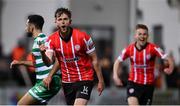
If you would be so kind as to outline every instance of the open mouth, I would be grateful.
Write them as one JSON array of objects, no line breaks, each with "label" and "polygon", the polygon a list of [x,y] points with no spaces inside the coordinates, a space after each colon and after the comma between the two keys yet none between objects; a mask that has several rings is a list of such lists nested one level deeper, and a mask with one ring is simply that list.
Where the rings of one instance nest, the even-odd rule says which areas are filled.
[{"label": "open mouth", "polygon": [[144,41],[146,40],[144,39],[138,39],[143,42]]},{"label": "open mouth", "polygon": [[62,28],[65,28],[67,26],[62,26]]},{"label": "open mouth", "polygon": [[140,41],[144,42],[146,40],[143,38],[139,38],[139,42]]}]

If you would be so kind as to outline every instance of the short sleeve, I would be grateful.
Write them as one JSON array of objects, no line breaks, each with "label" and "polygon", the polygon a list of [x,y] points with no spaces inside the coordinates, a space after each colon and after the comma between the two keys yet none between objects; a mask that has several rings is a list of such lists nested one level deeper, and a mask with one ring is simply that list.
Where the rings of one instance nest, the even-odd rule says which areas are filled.
[{"label": "short sleeve", "polygon": [[156,55],[157,56],[161,58],[162,59],[166,59],[168,55],[168,54],[165,53],[160,47],[156,46],[154,48],[154,52]]},{"label": "short sleeve", "polygon": [[46,42],[47,38],[47,36],[43,34],[40,34],[37,38],[36,40],[38,44],[44,44]]},{"label": "short sleeve", "polygon": [[86,53],[89,54],[94,51],[95,51],[95,45],[92,39],[89,35],[85,34],[85,36],[83,40],[85,44]]},{"label": "short sleeve", "polygon": [[51,52],[53,52],[54,47],[53,44],[52,39],[50,37],[46,40],[45,45],[47,49],[46,51]]},{"label": "short sleeve", "polygon": [[118,55],[118,60],[122,62],[123,61],[129,57],[129,48],[124,48],[121,52],[119,56]]}]

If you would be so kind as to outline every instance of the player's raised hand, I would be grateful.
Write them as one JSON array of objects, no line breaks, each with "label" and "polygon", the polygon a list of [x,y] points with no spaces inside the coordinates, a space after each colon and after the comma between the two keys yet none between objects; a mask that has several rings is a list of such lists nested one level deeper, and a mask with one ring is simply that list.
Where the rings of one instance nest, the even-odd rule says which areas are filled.
[{"label": "player's raised hand", "polygon": [[46,51],[46,47],[44,43],[45,42],[39,41],[38,42],[39,48],[41,52],[45,52]]},{"label": "player's raised hand", "polygon": [[10,69],[14,68],[12,67],[19,64],[19,61],[15,60],[13,60],[10,65]]}]

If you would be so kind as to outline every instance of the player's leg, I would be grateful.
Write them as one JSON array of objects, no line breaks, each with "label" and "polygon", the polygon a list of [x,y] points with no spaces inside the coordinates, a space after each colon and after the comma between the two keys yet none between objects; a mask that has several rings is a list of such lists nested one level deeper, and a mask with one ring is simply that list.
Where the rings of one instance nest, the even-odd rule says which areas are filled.
[{"label": "player's leg", "polygon": [[73,105],[75,101],[76,95],[76,89],[73,85],[75,84],[72,83],[62,83],[62,85],[65,97],[66,101],[66,104],[69,105]]},{"label": "player's leg", "polygon": [[82,82],[78,82],[77,85],[78,91],[77,89],[76,97],[74,105],[87,105],[88,101],[90,98],[91,93],[93,86],[93,81],[80,81]]},{"label": "player's leg", "polygon": [[35,85],[32,89],[29,90],[30,95],[36,99],[38,100],[41,105],[43,104],[47,104],[48,101],[58,93],[61,87],[61,82],[60,84],[61,77],[58,75],[54,75],[52,79],[51,86],[50,84],[50,89],[49,89],[44,85],[43,81],[41,81]]},{"label": "player's leg", "polygon": [[139,103],[137,97],[128,97],[128,105],[139,105]]},{"label": "player's leg", "polygon": [[27,92],[18,102],[17,105],[25,105],[36,104],[38,101],[35,99]]},{"label": "player's leg", "polygon": [[127,84],[127,97],[128,105],[139,105],[139,101],[141,96],[143,92],[143,87],[142,89],[143,86],[129,81]]},{"label": "player's leg", "polygon": [[32,104],[41,105],[46,105],[49,100],[55,95],[57,94],[61,87],[60,80],[61,82],[61,78],[60,75],[54,75],[51,83],[50,90],[48,90],[48,88],[44,85],[42,81],[38,83],[34,86],[22,97],[18,103],[18,105],[28,105]]},{"label": "player's leg", "polygon": [[87,105],[88,101],[87,99],[80,98],[76,98],[78,99],[75,99],[74,105]]},{"label": "player's leg", "polygon": [[140,105],[151,105],[152,104],[153,94],[154,90],[154,86],[152,85],[148,85],[144,87],[144,92],[142,96],[141,97],[140,101]]}]

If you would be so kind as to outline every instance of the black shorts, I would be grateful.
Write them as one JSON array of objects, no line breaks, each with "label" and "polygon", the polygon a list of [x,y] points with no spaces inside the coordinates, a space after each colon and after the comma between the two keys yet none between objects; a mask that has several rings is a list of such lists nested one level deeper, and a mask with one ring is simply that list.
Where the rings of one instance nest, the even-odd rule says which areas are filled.
[{"label": "black shorts", "polygon": [[151,105],[152,103],[154,89],[154,85],[147,85],[137,84],[133,82],[129,81],[127,87],[127,97],[137,97],[138,99],[139,104],[142,105]]},{"label": "black shorts", "polygon": [[91,92],[93,87],[93,81],[78,81],[80,82],[70,83],[62,83],[62,85],[64,92],[65,97],[67,105],[73,105],[75,101],[76,98],[82,98],[88,100],[90,99]]}]

